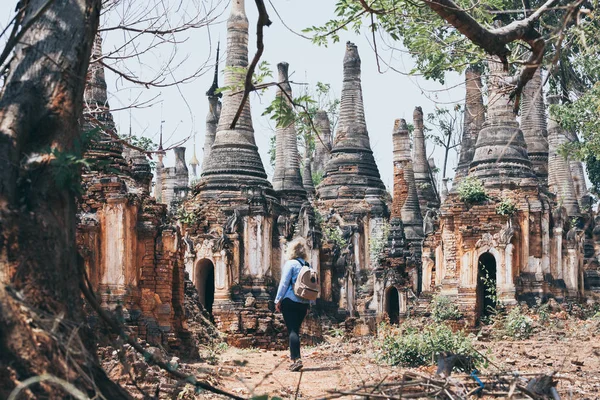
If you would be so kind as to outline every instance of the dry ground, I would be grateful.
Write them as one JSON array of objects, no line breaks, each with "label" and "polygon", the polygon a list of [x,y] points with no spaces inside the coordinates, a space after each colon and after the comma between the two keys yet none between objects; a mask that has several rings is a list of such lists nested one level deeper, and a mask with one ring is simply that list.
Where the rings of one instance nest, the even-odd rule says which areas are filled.
[{"label": "dry ground", "polygon": [[[328,337],[325,342],[317,346],[303,348],[304,369],[302,373],[288,371],[288,351],[266,351],[258,349],[241,349],[226,347],[214,358],[212,363],[179,364],[180,371],[199,377],[222,389],[245,398],[263,395],[271,397],[311,399],[331,398],[336,394],[354,392],[363,386],[389,382],[399,381],[407,371],[429,376],[435,374],[435,367],[425,367],[414,369],[388,366],[377,362],[378,349],[374,338]],[[504,374],[509,380],[512,373],[529,379],[534,375],[555,373],[559,383],[557,387],[562,399],[600,399],[600,317],[584,320],[561,311],[553,313],[542,322],[535,313],[530,314],[534,328],[532,336],[526,340],[515,340],[501,335],[502,330],[495,327],[485,327],[474,340],[475,347],[490,360],[489,365],[479,372],[484,382],[494,381],[493,374]],[[182,383],[167,378],[164,371],[146,365],[139,355],[134,355],[128,350],[128,356],[137,376],[139,386],[151,394],[160,386],[160,399],[200,399],[221,397],[205,392],[197,395],[189,385],[184,388]],[[124,384],[136,398],[144,398],[132,383],[131,379],[119,362],[115,351],[106,350],[101,355],[112,378]],[[472,377],[456,372],[450,378],[459,382],[474,385]],[[417,323],[426,324],[431,320],[424,319]],[[347,394],[345,398],[357,398]],[[214,349],[208,353],[215,356]]]},{"label": "dry ground", "polygon": [[[256,349],[249,350],[230,348],[222,355],[219,386],[236,394],[249,397],[265,394],[286,398],[324,398],[336,392],[349,392],[369,383],[377,383],[383,380],[398,379],[407,369],[376,364],[372,341],[368,339],[346,341],[338,339],[330,339],[328,343],[304,350],[303,357],[305,367],[303,374],[288,371],[288,353],[283,351],[264,351]],[[480,373],[484,375],[496,373],[500,370],[519,373],[523,375],[556,372],[560,375],[558,389],[563,399],[600,399],[600,343],[597,336],[579,338],[542,334],[540,338],[523,341],[504,340],[488,342],[478,342],[477,347],[488,356],[493,364]],[[419,373],[427,374],[435,372],[435,368],[410,369]],[[454,374],[464,379],[462,374]]]}]

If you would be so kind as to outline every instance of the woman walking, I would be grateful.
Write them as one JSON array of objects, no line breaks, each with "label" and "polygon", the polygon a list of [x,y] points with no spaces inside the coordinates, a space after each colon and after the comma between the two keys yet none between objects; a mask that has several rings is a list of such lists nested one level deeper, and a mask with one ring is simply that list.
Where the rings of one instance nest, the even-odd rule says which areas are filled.
[{"label": "woman walking", "polygon": [[289,340],[290,356],[292,363],[289,369],[292,371],[300,371],[303,366],[300,351],[300,339],[299,334],[301,325],[308,311],[309,305],[312,301],[297,294],[298,289],[294,289],[300,274],[306,275],[309,281],[308,274],[315,276],[314,270],[310,269],[308,271],[302,267],[310,267],[304,258],[307,258],[306,241],[302,238],[298,238],[290,243],[288,249],[288,261],[284,264],[278,289],[275,301],[275,307],[278,312],[282,312],[283,316],[289,335]]}]

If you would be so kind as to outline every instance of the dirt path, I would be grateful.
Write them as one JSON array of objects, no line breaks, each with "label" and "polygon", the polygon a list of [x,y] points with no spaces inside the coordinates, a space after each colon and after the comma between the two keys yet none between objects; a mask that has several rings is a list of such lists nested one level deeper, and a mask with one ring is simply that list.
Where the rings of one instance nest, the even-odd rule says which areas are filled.
[{"label": "dirt path", "polygon": [[[243,397],[251,397],[266,394],[283,398],[324,398],[332,392],[350,391],[366,384],[377,383],[385,379],[398,379],[407,369],[378,365],[374,360],[375,353],[369,339],[347,342],[335,339],[328,343],[303,350],[304,369],[302,373],[288,371],[288,352],[229,348],[220,358],[219,369],[219,386]],[[477,347],[489,357],[493,364],[480,372],[487,375],[498,371],[495,365],[507,371],[517,371],[522,375],[558,371],[561,377],[558,389],[563,399],[600,399],[600,343],[595,336],[565,339],[559,335],[550,335],[527,341],[501,341],[479,342]],[[429,374],[435,373],[435,367],[410,369],[418,373]]]},{"label": "dirt path", "polygon": [[358,344],[351,344],[335,342],[312,348],[304,349],[303,354],[304,367],[302,373],[292,372],[287,369],[289,365],[289,353],[285,351],[274,351],[229,349],[222,357],[222,364],[232,372],[230,376],[224,378],[220,384],[237,394],[248,396],[267,394],[284,398],[295,397],[312,398],[326,396],[329,391],[343,390],[349,390],[365,383],[383,379],[389,372],[389,368],[383,368],[373,364],[368,355],[362,352]]}]

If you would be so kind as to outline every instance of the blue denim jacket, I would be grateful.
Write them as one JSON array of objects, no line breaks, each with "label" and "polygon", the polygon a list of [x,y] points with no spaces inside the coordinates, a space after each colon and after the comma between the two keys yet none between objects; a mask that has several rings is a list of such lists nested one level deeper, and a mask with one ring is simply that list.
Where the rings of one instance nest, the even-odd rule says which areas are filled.
[{"label": "blue denim jacket", "polygon": [[298,303],[311,304],[316,303],[305,299],[303,299],[295,295],[293,288],[300,271],[302,269],[302,265],[297,259],[288,260],[284,265],[282,271],[281,278],[275,300],[275,305],[285,298],[288,298]]}]

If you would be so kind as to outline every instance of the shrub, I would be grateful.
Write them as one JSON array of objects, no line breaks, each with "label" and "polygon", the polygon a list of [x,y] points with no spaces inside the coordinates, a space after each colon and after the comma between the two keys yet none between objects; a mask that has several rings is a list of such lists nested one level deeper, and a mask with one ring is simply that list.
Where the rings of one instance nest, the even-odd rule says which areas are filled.
[{"label": "shrub", "polygon": [[517,210],[516,204],[510,199],[503,198],[501,201],[497,206],[496,208],[496,212],[498,215],[507,216],[512,216]]},{"label": "shrub", "polygon": [[456,303],[452,301],[449,297],[440,295],[435,295],[432,300],[431,314],[434,321],[439,322],[450,320],[457,320],[463,317]]},{"label": "shrub", "polygon": [[523,314],[519,307],[515,307],[508,313],[505,319],[505,331],[507,335],[513,338],[522,340],[530,337],[533,330],[533,322],[531,318]]},{"label": "shrub", "polygon": [[416,367],[426,365],[433,365],[436,361],[436,356],[442,352],[449,352],[462,355],[470,358],[476,366],[484,364],[484,359],[481,354],[476,351],[472,343],[472,337],[461,331],[454,333],[447,325],[435,323],[425,327],[420,327],[411,326],[405,323],[396,331],[384,325],[380,326],[381,336],[376,343],[378,350],[378,361],[393,365],[400,365],[408,367]]},{"label": "shrub", "polygon": [[460,200],[466,203],[474,204],[483,202],[489,198],[486,193],[482,182],[476,178],[472,177],[465,177],[460,183],[458,188],[458,192]]},{"label": "shrub", "polygon": [[325,226],[323,230],[323,236],[326,241],[331,241],[340,248],[345,248],[349,243],[343,236],[341,229],[337,227],[333,226]]}]

